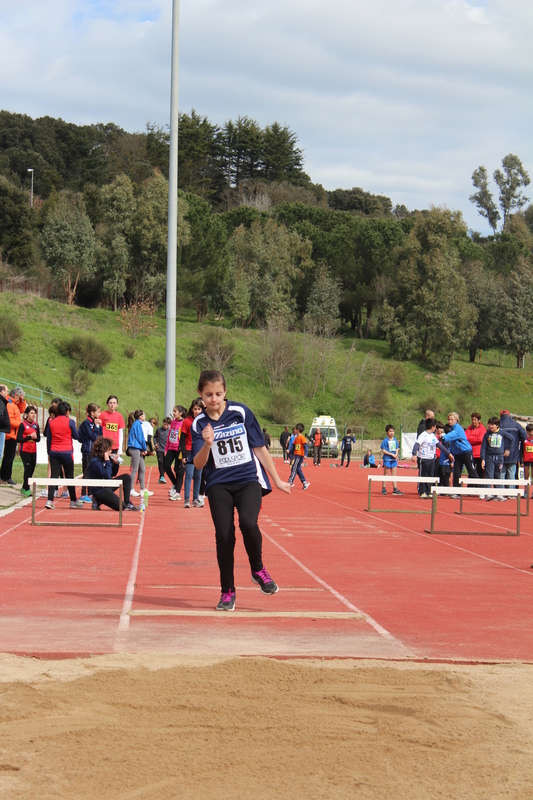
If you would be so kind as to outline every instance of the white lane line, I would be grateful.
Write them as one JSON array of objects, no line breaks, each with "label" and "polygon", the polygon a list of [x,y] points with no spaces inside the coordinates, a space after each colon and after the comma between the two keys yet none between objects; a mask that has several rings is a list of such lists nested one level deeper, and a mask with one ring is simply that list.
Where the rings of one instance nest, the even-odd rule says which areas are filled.
[{"label": "white lane line", "polygon": [[[13,531],[21,525],[25,524],[23,523],[31,522],[31,516],[27,518],[18,523],[7,530],[0,534],[0,538],[1,538],[9,533]],[[41,511],[37,512],[36,515],[37,516],[43,513],[44,513],[44,509],[41,509]]]},{"label": "white lane line", "polygon": [[[130,616],[129,613],[132,607],[135,590],[135,586],[144,526],[146,511],[141,516],[135,549],[126,590],[122,609],[119,621],[118,631],[123,632],[129,629]],[[153,467],[149,469],[147,488],[149,487],[151,475]]]},{"label": "white lane line", "polygon": [[[528,577],[533,577],[533,569],[527,570],[510,565],[504,562],[499,561],[469,550],[465,548],[437,538],[428,534],[422,533],[386,519],[379,518],[381,522],[392,527],[398,528],[416,535],[432,542],[443,545],[478,558],[510,569],[528,575]],[[316,499],[344,508],[350,508],[327,498],[319,497],[315,495]],[[351,512],[363,515],[367,513],[351,508]],[[448,514],[451,512],[442,512]]]},{"label": "white lane line", "polygon": [[269,535],[263,531],[263,535],[316,582],[322,586],[341,602],[345,606],[355,613],[361,615],[368,624],[378,633],[386,639],[397,642],[394,636],[385,629],[371,617],[351,603],[351,602],[313,572]]}]

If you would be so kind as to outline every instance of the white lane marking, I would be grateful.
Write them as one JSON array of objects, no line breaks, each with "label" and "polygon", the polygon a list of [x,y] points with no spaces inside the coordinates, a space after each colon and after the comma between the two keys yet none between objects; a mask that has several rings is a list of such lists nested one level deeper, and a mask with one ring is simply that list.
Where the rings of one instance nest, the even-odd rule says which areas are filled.
[{"label": "white lane marking", "polygon": [[388,640],[397,641],[392,635],[371,617],[351,603],[351,602],[319,577],[288,551],[271,537],[263,531],[263,535],[289,558],[307,574],[328,591],[344,605],[356,614],[360,614],[368,624],[382,636]]},{"label": "white lane marking", "polygon": [[[144,526],[146,511],[141,516],[135,549],[126,590],[122,609],[119,621],[118,631],[123,632],[129,629],[130,618],[129,613],[132,607],[135,590],[135,586]],[[149,488],[150,480],[153,467],[150,467],[146,488]]]},{"label": "white lane marking", "polygon": [[[482,555],[475,552],[435,537],[429,534],[422,533],[386,519],[379,518],[384,524],[392,526],[414,534],[432,542],[439,544],[444,545],[475,557],[519,572],[532,577],[533,573],[532,569],[527,570],[513,566],[503,562]],[[326,498],[315,496],[319,500],[333,504],[346,509],[350,508],[351,512],[363,515],[368,512],[362,512]],[[448,514],[451,512],[443,512]]]},{"label": "white lane marking", "polygon": [[[25,523],[30,522],[31,522],[31,516],[27,518],[18,523],[7,530],[0,534],[0,538],[1,538],[14,530]],[[43,513],[45,509],[41,509],[41,511],[38,511],[35,516],[37,516]]]}]

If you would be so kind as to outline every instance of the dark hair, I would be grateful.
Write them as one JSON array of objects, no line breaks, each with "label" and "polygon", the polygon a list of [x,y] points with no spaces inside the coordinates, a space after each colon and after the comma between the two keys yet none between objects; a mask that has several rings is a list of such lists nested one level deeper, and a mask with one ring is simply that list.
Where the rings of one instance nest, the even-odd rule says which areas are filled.
[{"label": "dark hair", "polygon": [[48,411],[49,417],[55,417],[57,414],[57,403],[52,403]]},{"label": "dark hair", "polygon": [[187,414],[187,410],[184,406],[180,405],[175,405],[173,410],[176,410],[183,415],[185,415]]},{"label": "dark hair", "polygon": [[135,420],[133,411],[128,414],[128,418],[127,425],[128,431],[130,430]]},{"label": "dark hair", "polygon": [[87,405],[85,410],[87,414],[91,414],[91,413],[96,411],[101,408],[98,404],[94,403],[91,403]]},{"label": "dark hair", "polygon": [[63,416],[67,414],[70,410],[70,406],[68,403],[64,402],[60,402],[57,407],[57,412],[56,412],[58,416]]},{"label": "dark hair", "polygon": [[440,421],[437,421],[435,424],[437,429],[442,430],[443,430],[445,426],[443,425],[445,424]]},{"label": "dark hair", "polygon": [[526,426],[526,431],[528,432],[532,432],[533,430],[533,423],[532,425],[531,423]]},{"label": "dark hair", "polygon": [[497,425],[499,428],[500,426],[500,418],[496,416],[492,416],[492,417],[488,419],[488,424]]},{"label": "dark hair", "polygon": [[63,399],[55,397],[57,398],[53,398],[51,402],[51,405],[56,405],[56,406],[61,402],[63,401],[61,400]]},{"label": "dark hair", "polygon": [[201,399],[202,398],[195,398],[197,399],[193,400],[190,406],[188,413],[189,416],[192,416],[193,412],[193,409],[197,407],[201,409],[203,412],[204,408],[204,405]]},{"label": "dark hair", "polygon": [[134,413],[134,419],[137,420],[144,414],[144,411],[141,409],[137,409]]},{"label": "dark hair", "polygon": [[37,415],[38,411],[36,407],[32,405],[28,405],[26,408],[24,413],[27,415],[29,412],[34,411]]},{"label": "dark hair", "polygon": [[167,416],[165,417],[164,417],[162,422],[163,424],[166,423],[169,425],[172,423],[172,419],[168,416]]},{"label": "dark hair", "polygon": [[118,404],[118,397],[114,395],[110,395],[107,399],[106,401],[106,405],[108,404],[111,399],[116,399]]},{"label": "dark hair", "polygon": [[203,390],[206,384],[211,383],[221,382],[226,390],[226,384],[224,376],[221,371],[215,370],[205,370],[200,373],[197,389],[200,394]]},{"label": "dark hair", "polygon": [[99,458],[103,458],[105,452],[109,451],[113,449],[113,443],[111,439],[100,436],[95,440],[92,449],[92,456]]},{"label": "dark hair", "polygon": [[425,420],[425,429],[426,431],[432,429],[430,428],[436,427],[436,422],[434,418],[429,418]]},{"label": "dark hair", "polygon": [[388,424],[385,429],[385,430],[387,434],[390,429],[395,430],[394,425],[390,424]]},{"label": "dark hair", "polygon": [[472,412],[471,417],[471,418],[475,418],[479,421],[481,421],[482,418],[480,413],[476,412]]},{"label": "dark hair", "polygon": [[351,429],[347,429],[347,434],[350,433],[351,433]]},{"label": "dark hair", "polygon": [[302,434],[304,433],[305,427],[303,423],[299,423],[294,427]]}]

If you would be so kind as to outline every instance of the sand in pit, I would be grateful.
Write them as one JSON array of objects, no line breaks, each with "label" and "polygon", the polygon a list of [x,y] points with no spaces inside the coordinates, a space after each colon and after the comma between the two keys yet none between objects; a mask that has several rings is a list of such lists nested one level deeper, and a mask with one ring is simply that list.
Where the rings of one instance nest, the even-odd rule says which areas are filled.
[{"label": "sand in pit", "polygon": [[533,666],[451,666],[365,662],[280,661],[264,659],[230,659],[147,656],[112,656],[55,663],[0,655],[0,797],[78,800],[158,800],[172,798],[235,800],[242,798],[384,798],[533,798]]}]

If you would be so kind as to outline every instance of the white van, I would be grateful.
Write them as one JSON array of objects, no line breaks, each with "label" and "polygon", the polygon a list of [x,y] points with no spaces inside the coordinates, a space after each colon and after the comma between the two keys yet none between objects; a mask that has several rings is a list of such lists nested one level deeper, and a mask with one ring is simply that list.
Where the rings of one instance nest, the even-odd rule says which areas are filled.
[{"label": "white van", "polygon": [[309,444],[309,455],[312,455],[314,449],[313,444],[315,432],[319,427],[322,437],[322,456],[337,458],[339,450],[337,429],[335,419],[329,416],[320,416],[314,418],[311,425],[308,438]]}]

